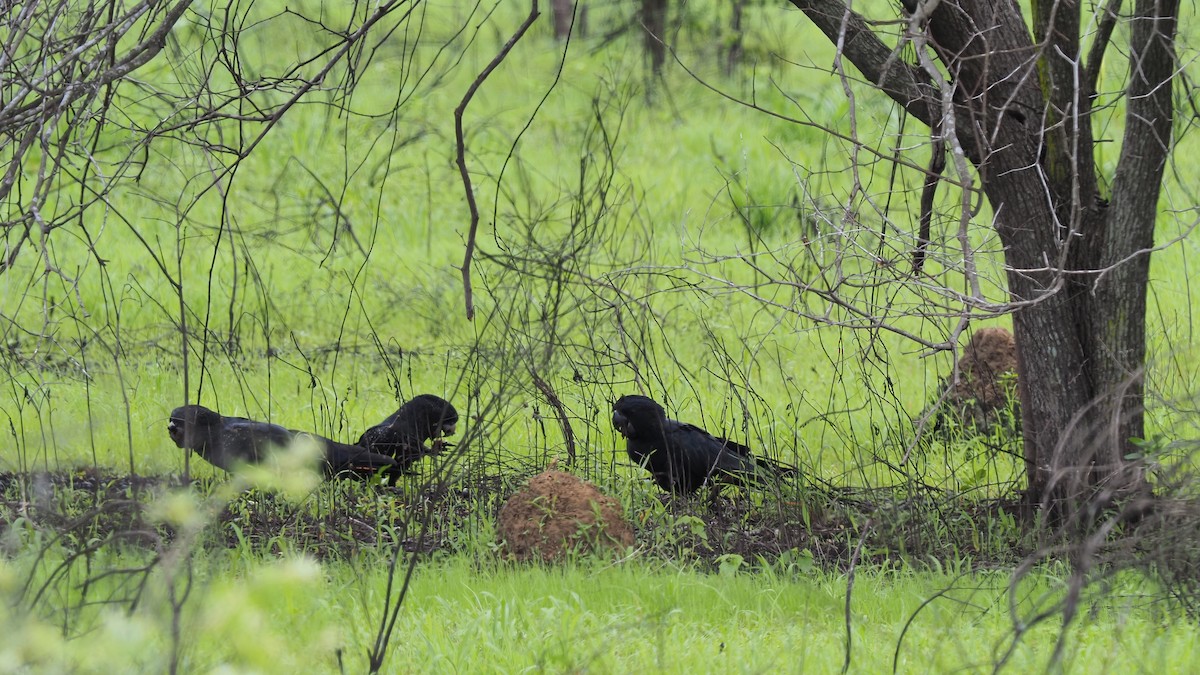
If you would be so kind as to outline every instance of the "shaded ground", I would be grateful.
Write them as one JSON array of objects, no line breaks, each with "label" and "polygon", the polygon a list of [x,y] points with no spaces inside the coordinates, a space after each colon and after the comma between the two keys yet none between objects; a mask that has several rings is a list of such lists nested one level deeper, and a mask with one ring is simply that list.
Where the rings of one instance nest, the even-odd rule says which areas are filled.
[{"label": "shaded ground", "polygon": [[[1015,503],[1000,501],[946,504],[940,496],[900,499],[889,493],[873,491],[833,495],[816,493],[803,501],[765,501],[759,496],[738,495],[681,500],[657,494],[626,512],[636,537],[635,547],[641,554],[718,565],[734,554],[747,561],[772,561],[799,555],[822,566],[846,567],[860,542],[859,561],[882,560],[904,556],[952,557],[966,554],[981,562],[1011,562],[1025,552],[1014,544],[1021,519]],[[276,494],[254,489],[241,493],[221,509],[215,523],[207,527],[199,543],[208,549],[241,548],[263,553],[304,552],[319,559],[346,559],[363,550],[400,543],[407,552],[486,552],[501,502],[516,489],[494,477],[475,480],[472,484],[376,486],[348,481],[327,483],[304,499],[289,501]],[[147,517],[147,505],[167,490],[183,486],[179,476],[129,476],[101,470],[30,474],[0,473],[0,540],[12,547],[23,533],[40,532],[69,547],[115,544],[160,549],[175,537],[171,529]],[[199,495],[211,494],[211,482],[192,483]],[[996,523],[1012,523],[1011,531],[996,530]],[[943,527],[928,527],[937,518]]]}]

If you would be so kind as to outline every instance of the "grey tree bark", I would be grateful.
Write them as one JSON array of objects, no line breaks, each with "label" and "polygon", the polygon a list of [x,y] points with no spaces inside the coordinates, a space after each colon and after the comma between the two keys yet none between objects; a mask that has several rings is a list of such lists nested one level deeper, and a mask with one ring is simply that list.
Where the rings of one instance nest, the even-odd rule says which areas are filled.
[{"label": "grey tree bark", "polygon": [[[950,93],[939,90],[928,70],[897,58],[864,18],[838,0],[791,0],[868,80],[928,127],[952,119],[957,149],[973,164],[994,215],[994,226],[1003,244],[1017,349],[1029,499],[1039,505],[1141,492],[1146,488],[1137,463],[1126,459],[1135,450],[1130,440],[1144,435],[1142,373],[1146,355],[1146,298],[1158,200],[1170,150],[1173,115],[1171,92],[1177,69],[1174,48],[1179,7],[1176,0],[1138,0],[1132,13],[1129,51],[1108,48],[1120,0],[1112,0],[1100,12],[1098,29],[1086,54],[1082,44],[1080,4],[1074,0],[1033,2],[1031,35],[1019,6],[1011,0],[933,0],[907,6],[911,21],[949,76]],[[1125,129],[1116,170],[1105,184],[1097,172],[1091,105],[1102,58],[1127,58],[1129,76],[1124,94]]]}]

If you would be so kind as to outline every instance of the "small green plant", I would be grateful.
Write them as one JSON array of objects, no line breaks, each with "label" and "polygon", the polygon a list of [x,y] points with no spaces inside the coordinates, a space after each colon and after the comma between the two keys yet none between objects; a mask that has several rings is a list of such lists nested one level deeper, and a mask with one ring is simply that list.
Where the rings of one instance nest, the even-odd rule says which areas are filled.
[{"label": "small green plant", "polygon": [[733,553],[719,555],[716,559],[717,568],[720,574],[724,576],[733,576],[739,573],[742,569],[745,563],[745,559],[742,555]]}]

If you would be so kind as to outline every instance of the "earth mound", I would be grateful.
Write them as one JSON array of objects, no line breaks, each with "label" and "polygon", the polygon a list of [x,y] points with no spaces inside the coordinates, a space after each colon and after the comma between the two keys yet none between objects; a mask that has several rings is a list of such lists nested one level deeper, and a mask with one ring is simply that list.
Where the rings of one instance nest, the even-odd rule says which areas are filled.
[{"label": "earth mound", "polygon": [[605,548],[624,548],[634,544],[633,531],[616,500],[600,492],[594,485],[568,473],[552,468],[531,478],[525,488],[510,497],[499,512],[497,536],[505,555],[518,561],[541,560],[547,562],[559,560],[570,550],[595,552]]},{"label": "earth mound", "polygon": [[958,364],[961,379],[953,386],[950,396],[951,402],[960,406],[972,400],[987,411],[995,410],[1006,406],[1008,402],[1009,388],[1005,385],[1003,376],[1010,373],[1015,375],[1017,368],[1015,344],[1012,332],[1000,327],[988,327],[975,332],[964,349]]},{"label": "earth mound", "polygon": [[[945,414],[952,416],[967,428],[973,426],[981,432],[989,429],[1000,420],[1003,413],[1010,411],[1015,413],[1014,384],[1017,370],[1016,351],[1013,335],[1008,329],[1000,327],[988,327],[975,332],[964,348],[957,365],[959,376],[956,382],[948,377],[943,386],[947,392]],[[1010,416],[1014,422],[1017,418],[1015,414]]]}]

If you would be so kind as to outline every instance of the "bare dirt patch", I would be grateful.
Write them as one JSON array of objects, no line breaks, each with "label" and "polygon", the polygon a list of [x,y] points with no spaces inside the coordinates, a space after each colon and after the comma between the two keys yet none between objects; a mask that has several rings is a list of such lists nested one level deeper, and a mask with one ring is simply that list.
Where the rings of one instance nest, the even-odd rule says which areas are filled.
[{"label": "bare dirt patch", "polygon": [[566,472],[550,469],[531,478],[526,487],[509,498],[498,514],[497,536],[506,555],[520,561],[539,560],[546,562],[558,561],[571,550],[596,551],[606,548],[624,549],[634,544],[633,531],[616,500],[600,492],[594,485]]},{"label": "bare dirt patch", "polygon": [[952,387],[950,399],[956,406],[964,406],[974,400],[983,412],[993,411],[1008,405],[1008,388],[1004,385],[1003,378],[1007,373],[1015,375],[1017,367],[1015,344],[1012,333],[1003,327],[988,327],[975,332],[965,347],[958,363],[961,378]]},{"label": "bare dirt patch", "polygon": [[[964,347],[956,368],[958,375],[956,380],[952,375],[945,378],[939,391],[945,394],[944,405],[937,414],[934,429],[945,432],[952,428],[986,433],[1001,423],[1015,429],[1019,420],[1014,393],[1017,369],[1016,350],[1013,335],[1007,328],[989,327],[976,331]],[[951,419],[955,424],[949,427],[944,423]]]}]

